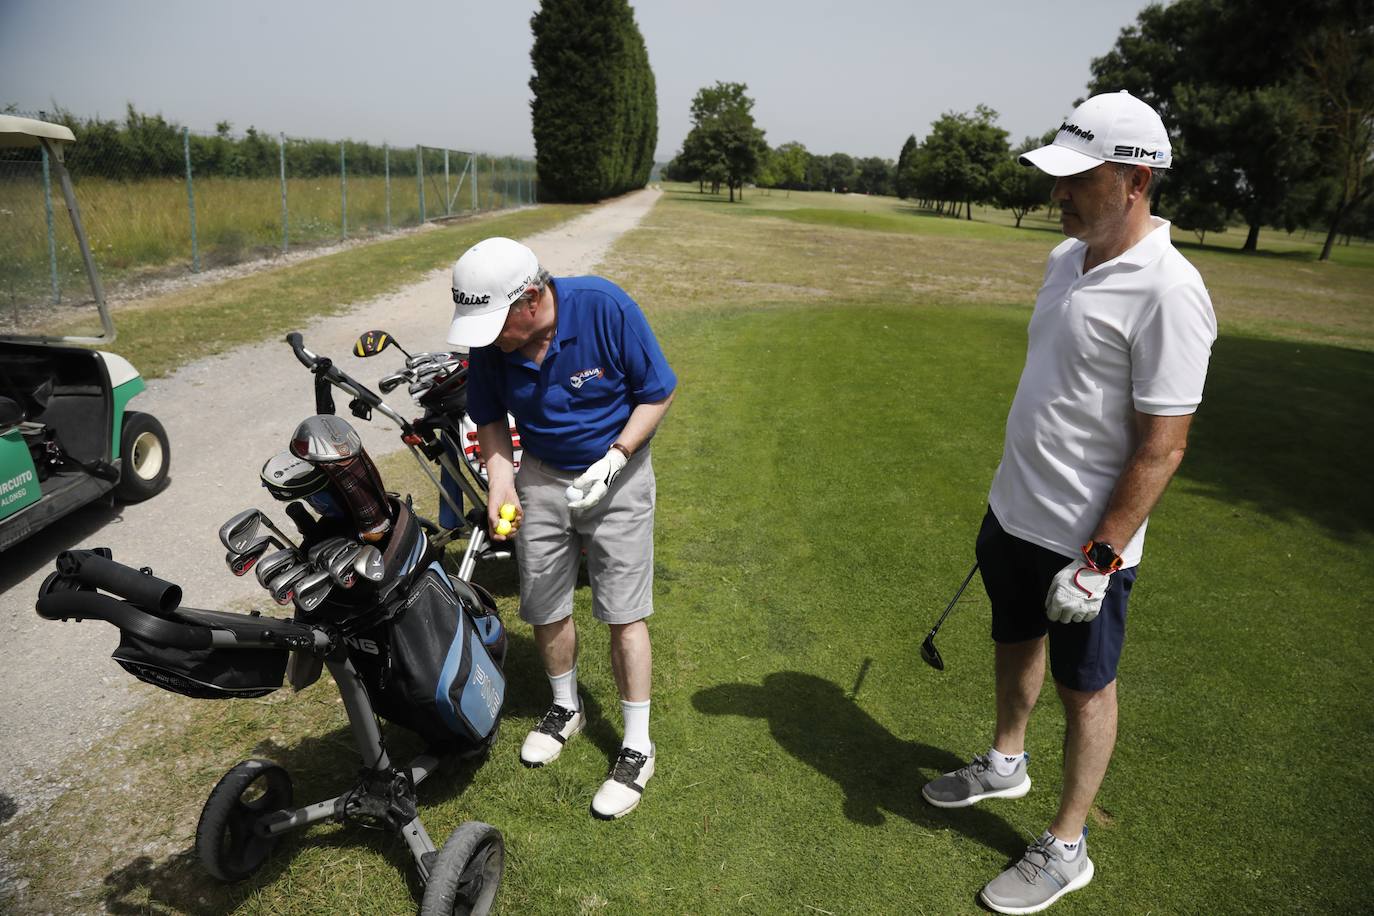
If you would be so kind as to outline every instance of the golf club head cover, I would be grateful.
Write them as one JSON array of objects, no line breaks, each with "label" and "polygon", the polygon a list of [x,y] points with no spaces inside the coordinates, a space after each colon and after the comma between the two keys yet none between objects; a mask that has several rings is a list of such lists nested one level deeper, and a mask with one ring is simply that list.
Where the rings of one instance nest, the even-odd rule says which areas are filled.
[{"label": "golf club head cover", "polygon": [[1092,621],[1099,613],[1110,581],[1110,574],[1095,569],[1084,559],[1076,559],[1067,564],[1053,579],[1045,599],[1046,614],[1050,621],[1065,623],[1076,623]]},{"label": "golf club head cover", "polygon": [[612,447],[606,454],[575,479],[568,489],[569,507],[574,510],[587,509],[597,504],[605,495],[628,461],[626,454],[618,448]]}]

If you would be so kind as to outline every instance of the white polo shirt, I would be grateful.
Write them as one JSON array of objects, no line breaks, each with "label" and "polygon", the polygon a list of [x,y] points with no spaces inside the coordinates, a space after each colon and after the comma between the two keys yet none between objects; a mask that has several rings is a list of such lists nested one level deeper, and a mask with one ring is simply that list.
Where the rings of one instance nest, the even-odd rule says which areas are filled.
[{"label": "white polo shirt", "polygon": [[[1152,216],[1153,230],[1131,249],[1083,274],[1086,243],[1069,238],[1052,251],[1029,326],[1027,359],[1007,421],[1004,452],[989,494],[990,507],[1007,533],[1070,557],[1077,557],[1103,515],[1114,488],[1136,446],[1134,411],[1163,416],[1191,414],[1200,405],[1216,324],[1209,295],[1197,270],[1171,245],[1168,221]],[[1139,564],[1147,525],[1143,523],[1126,545],[1116,545],[1127,567]]]}]

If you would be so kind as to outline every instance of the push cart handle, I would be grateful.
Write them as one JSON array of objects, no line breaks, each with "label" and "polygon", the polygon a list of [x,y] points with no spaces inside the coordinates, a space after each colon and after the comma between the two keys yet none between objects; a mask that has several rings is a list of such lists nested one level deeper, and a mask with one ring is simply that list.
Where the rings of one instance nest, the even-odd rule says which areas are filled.
[{"label": "push cart handle", "polygon": [[179,586],[114,561],[98,553],[88,550],[63,551],[56,559],[57,570],[66,579],[111,593],[149,610],[166,614],[174,610],[181,602],[182,590]]},{"label": "push cart handle", "polygon": [[153,643],[179,648],[192,649],[206,648],[212,646],[212,632],[210,628],[180,624],[160,618],[134,605],[109,596],[87,591],[61,591],[43,595],[38,600],[36,607],[39,616],[49,620],[75,619],[94,619],[104,620],[121,629]]},{"label": "push cart handle", "polygon": [[301,332],[289,332],[285,339],[302,365],[363,403],[386,416],[398,425],[406,435],[417,435],[413,424],[394,410],[378,395],[341,370],[329,359],[320,357],[305,347]]}]

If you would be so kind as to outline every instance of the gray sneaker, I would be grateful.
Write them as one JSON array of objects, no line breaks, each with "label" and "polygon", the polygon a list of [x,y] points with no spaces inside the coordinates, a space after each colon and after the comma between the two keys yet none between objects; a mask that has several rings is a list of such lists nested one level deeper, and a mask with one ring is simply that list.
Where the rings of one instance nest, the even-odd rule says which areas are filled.
[{"label": "gray sneaker", "polygon": [[1027,774],[1029,754],[1023,754],[1011,776],[1000,776],[987,755],[977,755],[968,765],[930,781],[922,789],[922,796],[932,805],[943,808],[956,808],[970,806],[986,798],[1020,798],[1028,793],[1032,782]]},{"label": "gray sneaker", "polygon": [[1046,909],[1063,895],[1086,886],[1094,876],[1094,865],[1087,855],[1086,830],[1075,858],[1067,861],[1059,857],[1053,849],[1051,835],[1047,832],[1029,846],[1021,860],[987,884],[980,893],[982,901],[994,911],[1006,914],[1030,914]]}]

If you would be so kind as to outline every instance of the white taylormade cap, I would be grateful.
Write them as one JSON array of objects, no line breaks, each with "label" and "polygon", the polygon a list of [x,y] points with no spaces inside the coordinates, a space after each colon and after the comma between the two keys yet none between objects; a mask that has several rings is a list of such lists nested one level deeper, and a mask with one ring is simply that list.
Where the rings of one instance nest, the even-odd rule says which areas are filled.
[{"label": "white taylormade cap", "polygon": [[1124,91],[1101,94],[1084,101],[1061,126],[1052,143],[1021,155],[1018,161],[1025,165],[1033,165],[1052,176],[1062,177],[1087,171],[1105,161],[1142,165],[1160,169],[1169,169],[1172,159],[1168,136],[1161,119],[1149,105]]},{"label": "white taylormade cap", "polygon": [[452,294],[455,305],[454,316],[447,338],[448,344],[471,347],[481,347],[492,343],[500,333],[510,307],[532,286],[536,286],[540,270],[537,258],[527,246],[507,238],[493,237],[473,245],[455,263],[452,270]]}]

